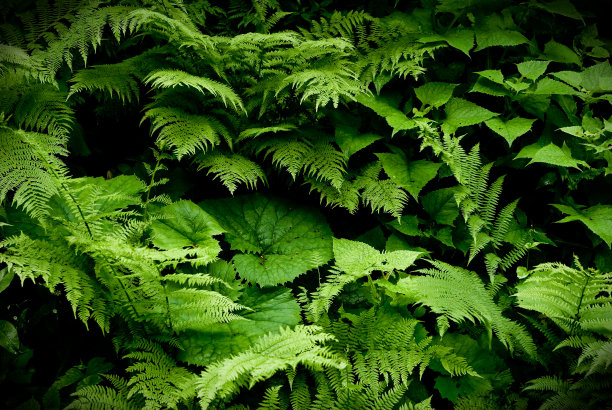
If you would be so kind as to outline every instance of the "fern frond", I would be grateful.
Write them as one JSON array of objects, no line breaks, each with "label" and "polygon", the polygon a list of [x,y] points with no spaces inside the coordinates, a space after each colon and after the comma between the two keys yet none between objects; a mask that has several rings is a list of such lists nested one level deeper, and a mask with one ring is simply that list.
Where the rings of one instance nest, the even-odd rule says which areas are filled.
[{"label": "fern frond", "polygon": [[151,73],[145,77],[144,82],[155,88],[174,88],[178,86],[182,86],[194,89],[205,95],[209,93],[216,97],[220,98],[227,107],[228,101],[236,111],[240,110],[244,111],[244,107],[241,98],[233,91],[231,87],[208,78],[196,76],[179,70],[158,70]]},{"label": "fern frond", "polygon": [[211,365],[201,375],[196,381],[195,386],[202,407],[206,408],[214,398],[225,398],[236,392],[238,388],[246,385],[251,387],[257,382],[268,378],[278,371],[289,368],[295,368],[299,363],[313,368],[330,367],[342,368],[346,366],[345,362],[320,344],[331,340],[332,336],[321,332],[321,328],[316,326],[304,326],[298,325],[293,330],[281,328],[279,333],[266,335],[257,340],[251,348],[237,355]]},{"label": "fern frond", "polygon": [[62,144],[62,141],[50,135],[11,129],[0,125],[0,202],[4,201],[9,192],[14,192],[12,201],[34,217],[40,217],[49,211],[49,199],[54,195],[59,193],[61,184],[67,177],[68,171],[59,157],[67,155],[67,151]]},{"label": "fern frond", "polygon": [[363,173],[354,180],[354,187],[361,191],[361,197],[365,205],[370,207],[374,213],[381,211],[388,213],[397,218],[401,217],[401,212],[408,201],[408,197],[407,193],[390,179],[380,179],[379,175],[382,170],[382,164],[378,161],[367,168]]},{"label": "fern frond", "polygon": [[14,117],[17,125],[26,129],[38,132],[45,132],[56,137],[61,141],[66,141],[69,133],[74,122],[74,114],[72,110],[65,102],[66,98],[65,94],[59,91],[50,85],[44,84],[28,86],[21,95],[14,109]]},{"label": "fern frond", "polygon": [[160,148],[169,147],[174,149],[174,153],[179,160],[186,155],[193,155],[198,151],[205,151],[210,147],[220,144],[219,134],[229,141],[231,138],[228,129],[215,118],[209,116],[188,114],[179,109],[167,107],[160,107],[147,110],[142,120],[151,119],[151,133],[158,132],[157,144]]},{"label": "fern frond", "polygon": [[267,183],[266,176],[258,165],[250,160],[239,154],[226,154],[215,151],[215,152],[201,156],[197,160],[199,165],[198,170],[208,168],[207,174],[215,174],[215,178],[219,178],[232,194],[235,191],[240,183],[244,184],[250,189],[254,189],[260,180],[265,184]]}]

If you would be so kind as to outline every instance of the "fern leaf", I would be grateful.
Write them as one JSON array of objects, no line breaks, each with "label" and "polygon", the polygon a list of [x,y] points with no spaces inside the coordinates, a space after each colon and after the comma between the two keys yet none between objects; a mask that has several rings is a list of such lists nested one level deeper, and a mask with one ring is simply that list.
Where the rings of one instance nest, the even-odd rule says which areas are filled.
[{"label": "fern leaf", "polygon": [[258,165],[241,155],[237,154],[226,154],[215,151],[215,152],[199,157],[198,161],[199,165],[198,170],[208,168],[207,174],[215,174],[215,178],[219,178],[232,194],[237,188],[239,183],[243,183],[250,189],[254,189],[260,180],[266,185],[267,181],[265,175]]}]

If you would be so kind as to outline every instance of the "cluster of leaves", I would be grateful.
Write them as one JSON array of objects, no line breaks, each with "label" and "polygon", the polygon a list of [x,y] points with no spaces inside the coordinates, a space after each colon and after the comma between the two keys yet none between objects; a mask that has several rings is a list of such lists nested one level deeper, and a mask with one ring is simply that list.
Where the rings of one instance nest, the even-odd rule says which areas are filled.
[{"label": "cluster of leaves", "polygon": [[[0,28],[0,292],[10,296],[0,304],[0,381],[14,393],[0,399],[6,408],[120,408],[403,409],[604,408],[612,390],[612,142],[610,41],[598,35],[598,17],[589,3],[535,0],[521,3],[506,0],[379,2],[342,11],[333,2],[113,0],[103,1],[9,1]],[[78,319],[99,343],[90,351],[77,351],[55,368],[41,369],[46,349],[31,324],[48,313],[36,312],[31,295],[14,299],[31,290],[60,307],[60,320]],[[13,314],[24,302],[35,311]],[[115,350],[103,355],[110,340]]]}]

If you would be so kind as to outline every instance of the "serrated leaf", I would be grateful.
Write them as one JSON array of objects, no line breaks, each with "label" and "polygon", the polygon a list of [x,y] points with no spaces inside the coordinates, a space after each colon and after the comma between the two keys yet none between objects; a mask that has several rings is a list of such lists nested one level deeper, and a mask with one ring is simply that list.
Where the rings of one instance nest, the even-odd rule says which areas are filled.
[{"label": "serrated leaf", "polygon": [[480,51],[489,47],[498,46],[508,47],[511,46],[515,46],[528,43],[528,39],[524,35],[517,31],[512,30],[492,29],[475,29],[477,47],[475,51]]},{"label": "serrated leaf", "polygon": [[385,118],[388,124],[393,128],[392,135],[396,134],[398,131],[411,129],[417,127],[416,122],[408,118],[404,113],[394,106],[387,100],[379,96],[361,94],[356,97],[356,101],[371,109],[379,115]]},{"label": "serrated leaf", "polygon": [[450,188],[445,188],[433,191],[422,197],[421,202],[425,210],[436,222],[440,224],[454,226],[454,221],[459,215],[459,211],[455,199],[456,188],[452,187]]},{"label": "serrated leaf", "polygon": [[536,89],[531,93],[538,95],[551,95],[555,94],[562,95],[581,95],[578,91],[566,84],[562,82],[549,78],[544,78],[537,82]]},{"label": "serrated leaf", "polygon": [[442,128],[445,133],[453,133],[460,127],[474,125],[480,123],[498,115],[472,102],[459,98],[453,98],[445,105],[446,118],[443,123]]},{"label": "serrated leaf", "polygon": [[245,252],[234,256],[233,261],[240,276],[252,283],[257,283],[262,286],[274,285],[290,281],[309,270],[323,265],[332,257],[331,248],[331,231],[323,216],[316,210],[296,206],[284,200],[266,197],[262,195],[251,195],[227,199],[205,201],[200,205],[215,218],[226,232],[226,239],[234,250]]},{"label": "serrated leaf", "polygon": [[484,123],[492,130],[503,137],[508,143],[510,147],[515,139],[529,131],[536,120],[517,117],[507,121],[504,121],[499,118],[492,118]]},{"label": "serrated leaf", "polygon": [[549,59],[553,61],[568,64],[572,64],[581,65],[581,61],[577,54],[573,50],[568,47],[552,40],[545,44],[544,55]]},{"label": "serrated leaf", "polygon": [[477,92],[493,96],[501,97],[510,96],[510,92],[506,88],[505,86],[496,83],[484,77],[481,77],[476,80],[469,92]]},{"label": "serrated leaf", "polygon": [[415,260],[422,256],[422,252],[404,250],[382,253],[371,246],[361,242],[344,239],[333,238],[333,250],[336,266],[340,271],[359,276],[363,276],[373,271],[378,270],[391,271],[395,269],[400,270],[404,270],[413,264]]},{"label": "serrated leaf", "polygon": [[545,10],[552,14],[556,14],[582,21],[584,23],[583,17],[569,0],[555,0],[548,2],[536,2],[530,3],[537,7]]},{"label": "serrated leaf", "polygon": [[453,91],[458,84],[439,82],[429,82],[421,86],[414,89],[416,96],[423,104],[432,106],[437,108],[445,104],[452,96]]},{"label": "serrated leaf", "polygon": [[205,331],[189,331],[184,333],[179,337],[184,350],[179,351],[178,358],[188,363],[203,366],[242,352],[261,336],[270,332],[277,333],[281,327],[294,326],[301,320],[301,309],[289,289],[260,289],[256,287],[248,287],[238,301],[242,305],[249,307],[253,310],[241,316],[248,320],[237,320],[226,323],[212,325]]},{"label": "serrated leaf", "polygon": [[416,215],[403,215],[400,221],[394,220],[388,223],[387,225],[392,227],[398,231],[408,236],[423,236],[423,232],[419,229],[418,224],[419,220]]},{"label": "serrated leaf", "polygon": [[481,71],[478,71],[474,73],[477,74],[481,77],[483,77],[495,83],[502,85],[504,84],[504,76],[501,70],[485,70]]},{"label": "serrated leaf", "polygon": [[420,42],[426,43],[440,41],[445,41],[448,45],[461,51],[469,57],[469,52],[474,46],[474,31],[469,29],[454,29],[444,34],[436,34],[425,36],[419,39]]},{"label": "serrated leaf", "polygon": [[587,90],[595,93],[612,91],[612,68],[608,60],[594,65],[586,69],[581,73],[582,85]]},{"label": "serrated leaf", "polygon": [[534,81],[538,78],[544,74],[547,68],[551,61],[535,61],[527,61],[516,64],[518,70],[520,74],[526,78]]},{"label": "serrated leaf", "polygon": [[370,133],[363,134],[359,134],[356,129],[345,126],[336,126],[335,133],[336,142],[346,157],[349,158],[354,154],[362,149],[383,138],[382,136]]},{"label": "serrated leaf", "polygon": [[566,167],[573,167],[579,169],[579,165],[588,166],[586,162],[574,159],[571,155],[571,152],[568,147],[564,144],[563,149],[552,143],[543,146],[537,143],[525,147],[518,153],[515,159],[522,158],[529,158],[532,160],[527,164],[529,165],[533,163],[545,163],[551,165]]},{"label": "serrated leaf", "polygon": [[392,181],[396,184],[405,189],[412,195],[415,200],[418,200],[418,196],[423,187],[436,176],[441,164],[423,160],[413,161],[408,161],[401,151],[393,154],[387,153],[378,153],[376,155],[380,160],[385,171]]},{"label": "serrated leaf", "polygon": [[4,348],[9,352],[13,354],[18,353],[20,344],[17,331],[14,325],[9,322],[4,320],[0,320],[0,347]]},{"label": "serrated leaf", "polygon": [[211,237],[214,235],[218,235],[224,232],[214,218],[204,211],[198,206],[190,201],[183,200],[163,207],[160,211],[161,219],[156,220],[151,224],[152,238],[153,245],[165,250],[187,247],[209,248],[214,257],[221,250],[217,241]]},{"label": "serrated leaf", "polygon": [[551,204],[555,207],[568,216],[557,222],[560,223],[564,223],[574,221],[581,221],[594,233],[600,237],[607,245],[610,249],[612,241],[612,205],[597,205],[584,209],[579,210],[568,206],[557,204]]},{"label": "serrated leaf", "polygon": [[550,75],[558,78],[569,85],[578,89],[582,86],[582,75],[580,72],[570,71],[563,71],[559,72],[550,73]]}]

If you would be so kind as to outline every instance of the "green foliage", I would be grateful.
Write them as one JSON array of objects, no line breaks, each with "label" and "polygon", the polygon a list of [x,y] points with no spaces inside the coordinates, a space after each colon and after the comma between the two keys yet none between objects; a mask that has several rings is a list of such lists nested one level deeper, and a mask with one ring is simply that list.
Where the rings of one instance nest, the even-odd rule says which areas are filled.
[{"label": "green foliage", "polygon": [[[454,0],[363,3],[358,7],[335,2],[243,0],[13,1],[0,10],[0,372],[1,408],[122,408],[403,409],[602,408],[609,405],[612,367],[611,280],[612,69],[610,40],[598,31],[606,21],[594,2]],[[56,346],[53,341],[59,333],[67,343]]]}]

